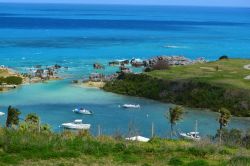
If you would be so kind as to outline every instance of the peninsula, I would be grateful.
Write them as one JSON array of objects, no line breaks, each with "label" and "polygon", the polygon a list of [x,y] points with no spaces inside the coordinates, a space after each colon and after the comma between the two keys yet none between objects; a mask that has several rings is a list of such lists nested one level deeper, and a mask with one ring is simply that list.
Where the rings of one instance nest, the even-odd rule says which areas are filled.
[{"label": "peninsula", "polygon": [[250,117],[250,82],[249,78],[250,72],[249,68],[250,60],[244,59],[229,59],[226,57],[220,59],[212,62],[198,63],[181,66],[171,65],[167,69],[159,70],[150,70],[150,72],[144,72],[140,74],[123,73],[116,79],[105,84],[104,90],[116,93],[127,95],[143,97],[166,102],[173,103],[196,108],[208,108],[214,111],[218,111],[219,108],[224,107],[230,110],[231,113],[236,116],[241,116]]}]

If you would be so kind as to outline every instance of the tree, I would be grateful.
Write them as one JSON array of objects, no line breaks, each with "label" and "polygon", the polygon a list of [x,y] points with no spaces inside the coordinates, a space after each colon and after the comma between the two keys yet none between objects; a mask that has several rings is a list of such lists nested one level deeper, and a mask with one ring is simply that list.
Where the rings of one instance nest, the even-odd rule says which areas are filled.
[{"label": "tree", "polygon": [[220,127],[219,128],[220,138],[220,142],[221,144],[222,129],[227,126],[230,120],[231,116],[231,115],[230,111],[225,108],[221,108],[219,111],[220,115],[219,119],[218,119]]},{"label": "tree", "polygon": [[220,116],[218,120],[220,125],[220,129],[219,127],[220,131],[222,128],[227,126],[230,120],[231,116],[231,115],[230,111],[225,108],[222,108],[219,110]]},{"label": "tree", "polygon": [[182,116],[184,111],[183,107],[179,106],[177,106],[173,108],[168,109],[170,110],[166,112],[165,117],[169,120],[171,127],[171,139],[173,135],[173,131],[174,125],[176,125],[177,122],[182,119]]},{"label": "tree", "polygon": [[39,117],[35,114],[33,113],[31,113],[27,115],[25,119],[25,121],[29,129],[33,131],[40,131],[40,121]]},{"label": "tree", "polygon": [[31,113],[27,115],[25,119],[25,121],[26,123],[37,124],[39,123],[39,118],[36,114],[32,113]]},{"label": "tree", "polygon": [[14,125],[18,125],[19,123],[19,116],[21,113],[19,110],[10,106],[8,108],[8,113],[6,123],[6,127],[12,127]]},{"label": "tree", "polygon": [[170,69],[170,66],[168,62],[164,60],[158,60],[152,67],[153,70],[165,70]]},{"label": "tree", "polygon": [[224,55],[220,57],[219,60],[228,60],[230,58],[226,55]]}]

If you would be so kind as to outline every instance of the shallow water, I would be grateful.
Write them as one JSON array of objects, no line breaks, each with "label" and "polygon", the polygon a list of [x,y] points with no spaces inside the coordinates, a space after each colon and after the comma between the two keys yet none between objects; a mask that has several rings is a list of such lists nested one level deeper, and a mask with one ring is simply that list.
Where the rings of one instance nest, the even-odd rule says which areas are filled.
[{"label": "shallow water", "polygon": [[[118,95],[106,92],[93,88],[83,88],[71,85],[71,80],[86,77],[93,71],[92,64],[98,62],[106,64],[110,59],[137,58],[146,58],[158,55],[167,55],[180,54],[192,58],[204,57],[210,60],[216,60],[220,55],[227,54],[232,57],[249,58],[250,30],[250,9],[244,8],[209,8],[187,7],[166,7],[126,6],[68,5],[0,4],[0,63],[22,72],[28,67],[40,64],[49,65],[59,64],[70,68],[62,73],[68,79],[48,83],[27,85],[12,91],[0,93],[0,111],[6,112],[7,106],[11,105],[20,108],[23,117],[30,112],[34,112],[41,116],[43,123],[49,123],[56,132],[61,130],[58,126],[62,123],[81,118],[92,125],[91,132],[96,134],[98,125],[100,125],[104,134],[112,134],[118,131],[124,134],[128,132],[128,125],[132,123],[141,135],[150,136],[152,121],[155,126],[157,135],[166,137],[169,133],[169,125],[164,116],[165,112],[171,105],[145,99]],[[194,129],[195,120],[199,121],[199,130],[202,135],[214,134],[218,127],[216,120],[218,115],[212,112],[188,109],[183,119],[177,126],[178,130],[189,131]],[[250,125],[250,120],[243,118],[233,118],[229,127],[234,128],[247,129]],[[94,116],[84,116],[75,114],[70,110],[82,106],[95,112]],[[117,106],[125,103],[133,103],[142,105],[141,110],[125,110]],[[113,73],[116,68],[107,68],[106,73]],[[1,117],[0,121],[3,125],[6,117]]]}]

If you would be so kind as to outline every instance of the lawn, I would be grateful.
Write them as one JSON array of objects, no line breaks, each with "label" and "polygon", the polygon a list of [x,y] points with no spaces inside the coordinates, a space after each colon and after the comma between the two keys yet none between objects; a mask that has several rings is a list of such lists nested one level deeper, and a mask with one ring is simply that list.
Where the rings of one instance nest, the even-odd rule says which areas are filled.
[{"label": "lawn", "polygon": [[159,78],[164,79],[172,80],[185,79],[189,79],[202,81],[210,83],[214,85],[225,86],[244,89],[250,89],[250,80],[243,79],[247,76],[250,75],[250,70],[244,69],[243,66],[246,65],[250,64],[250,60],[242,59],[230,59],[228,60],[223,60],[205,63],[203,64],[196,64],[184,66],[177,66],[173,67],[172,66],[170,70],[158,71],[154,71],[147,73],[148,75]]}]

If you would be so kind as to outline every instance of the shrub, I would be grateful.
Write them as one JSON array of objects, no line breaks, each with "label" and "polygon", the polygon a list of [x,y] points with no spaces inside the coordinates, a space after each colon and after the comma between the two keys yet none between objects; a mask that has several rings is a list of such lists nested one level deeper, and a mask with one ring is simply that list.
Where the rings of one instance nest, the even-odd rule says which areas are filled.
[{"label": "shrub", "polygon": [[5,83],[10,84],[18,85],[22,84],[22,78],[21,77],[13,76],[8,76],[10,77],[6,77],[4,80]]},{"label": "shrub", "polygon": [[166,70],[170,68],[170,66],[167,61],[161,60],[159,60],[156,62],[157,63],[152,66],[152,70]]},{"label": "shrub", "polygon": [[192,147],[188,149],[188,152],[193,155],[196,156],[203,158],[205,158],[207,155],[212,154],[215,152],[215,149],[211,147],[207,147],[208,146],[204,147]]},{"label": "shrub", "polygon": [[224,55],[220,57],[219,60],[223,60],[226,59],[226,60],[230,58],[226,55]]},{"label": "shrub", "polygon": [[239,156],[231,158],[229,162],[229,166],[249,166],[250,164],[250,157],[242,156]]},{"label": "shrub", "polygon": [[209,163],[207,161],[203,160],[197,160],[190,162],[186,165],[189,166],[209,166]]},{"label": "shrub", "polygon": [[184,163],[182,160],[177,157],[172,157],[174,158],[171,158],[168,164],[171,166],[182,166]]}]

